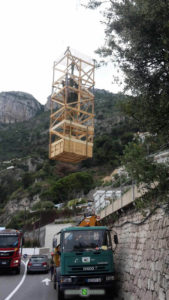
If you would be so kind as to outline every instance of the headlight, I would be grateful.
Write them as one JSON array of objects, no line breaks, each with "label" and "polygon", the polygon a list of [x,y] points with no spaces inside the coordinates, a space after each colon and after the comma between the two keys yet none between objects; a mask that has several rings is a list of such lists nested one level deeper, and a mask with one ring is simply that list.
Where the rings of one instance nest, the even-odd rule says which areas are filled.
[{"label": "headlight", "polygon": [[112,281],[116,278],[112,275],[110,276],[106,276],[106,281]]},{"label": "headlight", "polygon": [[15,264],[20,262],[18,261],[20,260],[14,260],[13,263],[15,263]]},{"label": "headlight", "polygon": [[61,277],[61,282],[64,283],[71,283],[72,282],[72,278],[68,277]]}]

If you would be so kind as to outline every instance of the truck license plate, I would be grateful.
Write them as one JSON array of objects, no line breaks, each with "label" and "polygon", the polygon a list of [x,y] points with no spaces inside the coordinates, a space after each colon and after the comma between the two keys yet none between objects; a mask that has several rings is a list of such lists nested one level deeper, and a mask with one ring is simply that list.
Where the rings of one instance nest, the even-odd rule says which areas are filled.
[{"label": "truck license plate", "polygon": [[95,267],[93,266],[89,266],[87,267],[83,267],[83,271],[94,271],[95,269]]},{"label": "truck license plate", "polygon": [[87,282],[101,282],[101,278],[89,278],[88,277]]}]

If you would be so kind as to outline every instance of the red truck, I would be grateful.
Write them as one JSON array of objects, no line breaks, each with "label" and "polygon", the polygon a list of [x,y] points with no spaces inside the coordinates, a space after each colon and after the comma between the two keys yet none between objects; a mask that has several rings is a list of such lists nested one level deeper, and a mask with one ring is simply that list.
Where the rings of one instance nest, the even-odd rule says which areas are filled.
[{"label": "red truck", "polygon": [[3,270],[14,270],[16,274],[19,274],[20,272],[21,258],[22,238],[22,234],[20,231],[12,229],[3,229],[5,230],[0,230],[0,271]]}]

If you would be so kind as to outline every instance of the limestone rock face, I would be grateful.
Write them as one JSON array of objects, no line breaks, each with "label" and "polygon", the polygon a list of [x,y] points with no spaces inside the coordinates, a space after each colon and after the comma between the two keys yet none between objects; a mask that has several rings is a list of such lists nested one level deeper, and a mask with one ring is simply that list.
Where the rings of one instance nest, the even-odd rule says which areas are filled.
[{"label": "limestone rock face", "polygon": [[[52,108],[50,106],[51,104],[51,96],[48,96],[47,101],[44,107],[44,111],[48,111]],[[59,105],[57,103],[53,103],[53,109],[55,109],[59,108]]]},{"label": "limestone rock face", "polygon": [[46,111],[49,111],[50,110],[50,106],[51,96],[48,96],[47,101],[44,107],[45,112]]},{"label": "limestone rock face", "polygon": [[0,123],[6,124],[18,122],[22,122],[30,119],[36,115],[39,112],[43,110],[43,105],[42,105],[31,95],[27,93],[21,92],[17,92],[11,91],[13,92],[4,92],[0,93]]}]

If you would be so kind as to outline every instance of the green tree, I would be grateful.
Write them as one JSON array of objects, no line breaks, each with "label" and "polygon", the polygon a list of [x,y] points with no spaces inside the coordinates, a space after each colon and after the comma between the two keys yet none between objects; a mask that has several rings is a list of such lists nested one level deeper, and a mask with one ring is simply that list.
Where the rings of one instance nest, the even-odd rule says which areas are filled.
[{"label": "green tree", "polygon": [[56,203],[72,199],[79,193],[80,194],[87,194],[94,184],[94,182],[93,178],[91,174],[87,172],[76,172],[78,173],[73,173],[60,179],[54,184],[53,185],[49,191],[50,198],[53,194],[53,198],[52,200]]},{"label": "green tree", "polygon": [[45,209],[48,210],[46,209],[50,209],[54,208],[54,206],[53,202],[49,201],[40,201],[36,203],[32,206],[32,209],[33,211]]},{"label": "green tree", "polygon": [[169,172],[168,166],[164,164],[155,162],[153,155],[147,155],[147,147],[146,143],[139,143],[137,140],[126,145],[122,159],[122,163],[124,164],[129,175],[135,182],[139,187],[140,185],[148,191],[146,198],[150,200],[167,201],[168,199]]},{"label": "green tree", "polygon": [[25,173],[22,178],[22,181],[24,188],[28,188],[31,184],[32,186],[32,184],[34,181],[33,175],[30,173]]},{"label": "green tree", "polygon": [[134,97],[130,97],[128,101],[125,109],[128,114],[134,118],[134,120],[139,122],[139,126],[153,133],[168,133],[169,129],[169,76],[169,0],[120,0],[101,1],[91,0],[87,3],[89,8],[95,8],[106,2],[108,6],[104,10],[105,22],[106,26],[105,31],[106,44],[96,51],[103,57],[110,57],[111,60],[118,62],[125,75],[126,89],[132,91]]},{"label": "green tree", "polygon": [[[120,67],[124,73],[125,89],[130,91],[132,94],[121,106],[123,112],[133,119],[142,131],[147,131],[151,134],[148,141],[152,144],[155,135],[157,139],[168,146],[169,118],[169,35],[169,0],[115,0],[103,1],[90,0],[88,3],[88,8],[94,9],[106,3],[103,9],[105,21],[105,37],[106,43],[96,51],[103,58],[109,58],[110,60],[118,62]],[[156,187],[151,189],[151,193],[157,192],[158,197],[163,194],[163,198],[168,198],[169,166],[162,164],[158,164],[154,162],[153,158],[148,155],[146,143],[131,143],[126,148],[124,152],[123,162],[131,176],[139,183],[144,183],[149,188],[156,182]],[[152,148],[156,148],[153,144]]]}]

